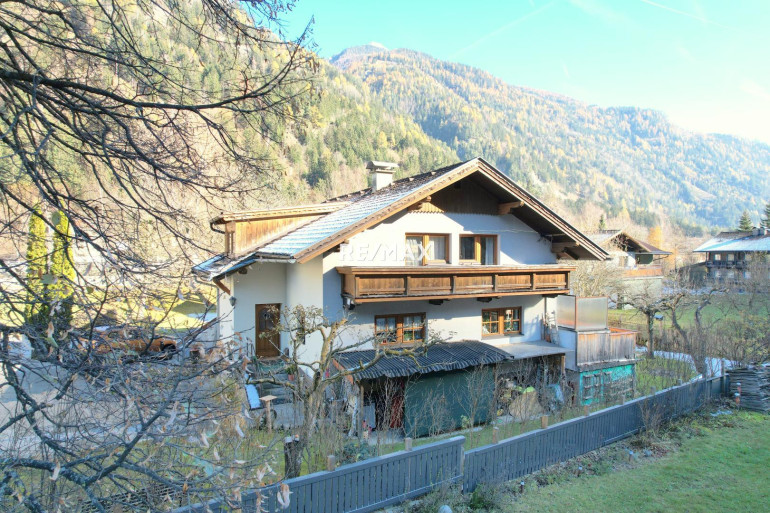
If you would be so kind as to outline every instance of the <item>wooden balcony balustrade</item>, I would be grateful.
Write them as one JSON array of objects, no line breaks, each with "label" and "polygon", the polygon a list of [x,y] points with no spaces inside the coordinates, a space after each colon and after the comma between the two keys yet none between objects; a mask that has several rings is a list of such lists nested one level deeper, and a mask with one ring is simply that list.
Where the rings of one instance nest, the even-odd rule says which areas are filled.
[{"label": "wooden balcony balustrade", "polygon": [[336,268],[342,277],[342,293],[357,303],[403,300],[443,300],[467,297],[490,297],[535,294],[565,294],[569,292],[569,274],[574,267],[557,265],[531,266],[432,266],[356,267],[344,266]]},{"label": "wooden balcony balustrade", "polygon": [[626,278],[637,278],[660,277],[664,276],[663,267],[660,265],[642,265],[635,268],[623,270],[623,276]]}]

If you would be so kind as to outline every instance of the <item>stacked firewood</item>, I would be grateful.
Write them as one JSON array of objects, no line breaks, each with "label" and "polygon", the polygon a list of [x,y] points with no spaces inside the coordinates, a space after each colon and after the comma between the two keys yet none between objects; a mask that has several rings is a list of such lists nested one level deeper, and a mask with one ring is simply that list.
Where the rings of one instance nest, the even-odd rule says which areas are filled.
[{"label": "stacked firewood", "polygon": [[762,412],[766,412],[770,411],[770,366],[749,366],[749,367],[738,369],[733,369],[728,372],[730,379],[730,396],[735,399],[736,393],[740,392],[740,407]]}]

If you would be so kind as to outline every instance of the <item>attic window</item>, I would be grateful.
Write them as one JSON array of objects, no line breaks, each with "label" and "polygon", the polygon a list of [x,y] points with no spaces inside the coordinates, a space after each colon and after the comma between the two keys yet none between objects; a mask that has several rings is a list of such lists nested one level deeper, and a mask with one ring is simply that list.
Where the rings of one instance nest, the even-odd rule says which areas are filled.
[{"label": "attic window", "polygon": [[435,264],[446,264],[448,261],[448,235],[442,234],[408,234],[406,237],[406,265],[417,266]]},{"label": "attic window", "polygon": [[497,237],[492,235],[460,235],[460,259],[461,263],[474,263],[484,265],[495,265],[497,262]]}]

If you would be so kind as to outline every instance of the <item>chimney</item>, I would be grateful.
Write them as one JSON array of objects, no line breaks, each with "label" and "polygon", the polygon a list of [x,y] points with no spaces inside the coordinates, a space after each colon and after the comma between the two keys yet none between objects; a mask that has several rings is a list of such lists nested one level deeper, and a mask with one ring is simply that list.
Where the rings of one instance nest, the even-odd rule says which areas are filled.
[{"label": "chimney", "polygon": [[393,175],[398,167],[398,164],[389,162],[373,161],[369,161],[366,165],[366,169],[370,170],[370,173],[372,177],[372,187],[373,191],[377,191],[390,185],[393,180]]}]

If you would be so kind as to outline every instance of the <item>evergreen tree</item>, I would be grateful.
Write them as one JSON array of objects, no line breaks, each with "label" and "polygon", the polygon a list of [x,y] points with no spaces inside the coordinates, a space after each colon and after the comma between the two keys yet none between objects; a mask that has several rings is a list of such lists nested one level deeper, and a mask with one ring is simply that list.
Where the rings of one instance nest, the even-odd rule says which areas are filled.
[{"label": "evergreen tree", "polygon": [[768,201],[765,207],[764,212],[764,216],[762,220],[761,221],[761,225],[766,228],[770,228],[770,201]]},{"label": "evergreen tree", "polygon": [[753,225],[752,220],[748,211],[744,210],[739,221],[738,230],[743,231],[749,231],[753,229]]},{"label": "evergreen tree", "polygon": [[51,257],[50,273],[53,277],[54,282],[50,285],[48,290],[52,308],[55,333],[58,334],[69,329],[72,321],[73,293],[73,286],[76,276],[73,261],[69,221],[63,211],[57,211],[52,218],[55,229],[53,237],[53,249]]},{"label": "evergreen tree", "polygon": [[606,223],[604,214],[601,214],[598,225],[599,230],[606,230]]},{"label": "evergreen tree", "polygon": [[46,239],[46,227],[40,207],[36,206],[29,220],[26,260],[27,266],[27,284],[29,288],[25,310],[25,323],[31,327],[38,329],[44,328],[48,321],[49,306],[47,302],[47,293],[43,278],[48,271]]}]

